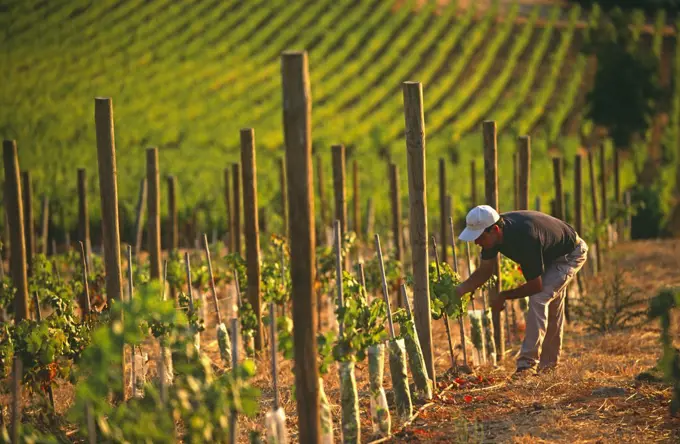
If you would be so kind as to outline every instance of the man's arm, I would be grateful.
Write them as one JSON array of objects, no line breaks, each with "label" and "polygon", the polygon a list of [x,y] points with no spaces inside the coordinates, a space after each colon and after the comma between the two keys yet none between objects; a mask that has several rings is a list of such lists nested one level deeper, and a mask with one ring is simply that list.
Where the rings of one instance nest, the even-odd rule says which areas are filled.
[{"label": "man's arm", "polygon": [[491,277],[494,268],[495,258],[488,260],[481,260],[480,267],[475,270],[470,276],[470,277],[459,285],[456,290],[459,296],[469,293],[473,293],[478,288],[482,285]]},{"label": "man's arm", "polygon": [[513,289],[503,291],[495,298],[491,302],[492,310],[497,312],[502,310],[506,300],[512,300],[530,296],[542,291],[543,287],[541,275],[528,281],[524,284]]},{"label": "man's arm", "polygon": [[542,279],[540,275],[536,278],[528,281],[524,284],[520,286],[513,289],[507,290],[502,292],[505,300],[510,300],[519,299],[524,297],[533,295],[543,290]]}]

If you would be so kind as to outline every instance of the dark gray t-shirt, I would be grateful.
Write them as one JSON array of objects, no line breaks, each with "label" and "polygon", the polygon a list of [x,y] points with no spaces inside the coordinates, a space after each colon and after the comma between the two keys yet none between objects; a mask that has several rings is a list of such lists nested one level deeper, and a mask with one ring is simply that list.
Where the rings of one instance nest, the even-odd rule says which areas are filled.
[{"label": "dark gray t-shirt", "polygon": [[500,214],[506,223],[503,229],[503,243],[489,250],[482,249],[482,259],[494,259],[499,252],[519,264],[526,280],[532,280],[542,275],[550,264],[557,258],[568,254],[576,248],[577,235],[575,229],[570,225],[561,220],[544,213],[533,211],[513,211]]}]

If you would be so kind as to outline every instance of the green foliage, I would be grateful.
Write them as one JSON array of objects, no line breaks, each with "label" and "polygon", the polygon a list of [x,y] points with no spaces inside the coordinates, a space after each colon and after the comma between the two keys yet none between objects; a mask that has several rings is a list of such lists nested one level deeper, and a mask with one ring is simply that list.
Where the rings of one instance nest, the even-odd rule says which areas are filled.
[{"label": "green foliage", "polygon": [[343,325],[342,333],[333,348],[333,356],[336,361],[341,362],[361,360],[365,358],[369,346],[379,344],[388,338],[384,325],[387,313],[386,303],[380,298],[376,298],[369,304],[367,300],[365,290],[355,278],[347,272],[343,272],[343,289],[344,305],[337,308],[335,312],[339,323]]},{"label": "green foliage", "polygon": [[671,323],[673,311],[680,309],[680,292],[675,288],[673,289],[667,288],[662,290],[654,297],[649,302],[648,315],[649,319],[659,319],[661,328],[661,341],[663,350],[663,354],[656,366],[662,370],[667,381],[672,384],[673,390],[673,399],[670,406],[671,414],[675,415],[680,413],[680,350],[673,346],[673,339],[671,331]]},{"label": "green foliage", "polygon": [[587,111],[585,117],[597,125],[607,128],[609,135],[617,148],[630,148],[634,135],[645,135],[664,93],[659,81],[659,60],[657,55],[646,49],[638,48],[633,39],[631,18],[616,10],[609,15],[610,22],[603,21],[594,33],[592,42],[585,50],[596,55],[598,61],[593,88],[587,95]]},{"label": "green foliage", "polygon": [[[368,293],[382,292],[382,280],[378,256],[376,255],[370,259],[364,262],[364,274],[366,282],[366,289]],[[383,263],[388,289],[393,292],[398,290],[402,281],[403,269],[403,265],[393,257],[389,255],[383,255]]]},{"label": "green foliage", "polygon": [[[160,286],[154,281],[139,287],[133,301],[114,303],[112,307],[115,317],[113,328],[104,325],[94,332],[91,346],[85,350],[77,372],[80,382],[76,388],[76,400],[69,414],[69,419],[81,425],[81,433],[87,435],[85,411],[88,407],[96,420],[99,438],[111,442],[170,442],[175,440],[174,419],[180,420],[184,427],[184,439],[190,442],[225,442],[228,438],[228,414],[231,409],[251,417],[257,412],[259,391],[246,382],[255,374],[255,365],[249,360],[232,371],[218,376],[213,374],[209,359],[198,354],[193,346],[193,333],[184,314],[174,308],[174,302],[159,300]],[[175,326],[168,333],[168,342],[174,353],[182,357],[175,369],[177,373],[173,385],[168,388],[168,399],[164,404],[156,387],[149,383],[145,388],[145,397],[114,406],[107,401],[110,387],[122,387],[121,365],[123,344],[138,345],[145,339],[148,325],[158,323]]]},{"label": "green foliage", "polygon": [[507,290],[515,288],[525,283],[526,282],[520,266],[515,262],[505,256],[501,256],[501,290]]},{"label": "green foliage", "polygon": [[445,313],[451,318],[456,319],[465,314],[470,300],[470,295],[466,294],[461,297],[456,294],[456,288],[462,281],[460,275],[453,270],[448,263],[443,263],[439,265],[441,276],[438,274],[436,262],[432,261],[429,267],[429,281],[432,319],[439,320]]},{"label": "green foliage", "polygon": [[243,299],[240,306],[238,309],[238,317],[240,321],[240,329],[246,353],[249,356],[253,354],[254,350],[252,347],[253,340],[258,324],[258,318],[252,306],[249,301]]}]

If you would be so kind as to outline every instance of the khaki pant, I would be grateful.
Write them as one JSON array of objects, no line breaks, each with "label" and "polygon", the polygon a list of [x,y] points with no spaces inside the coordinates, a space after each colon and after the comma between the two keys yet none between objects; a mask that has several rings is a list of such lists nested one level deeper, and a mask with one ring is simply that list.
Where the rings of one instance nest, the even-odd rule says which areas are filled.
[{"label": "khaki pant", "polygon": [[529,308],[526,317],[526,327],[525,336],[517,362],[517,368],[522,369],[534,367],[538,364],[539,369],[555,366],[558,362],[562,346],[563,331],[565,312],[565,303],[566,289],[587,259],[588,246],[580,237],[576,247],[571,253],[557,259],[547,268],[542,276],[543,291],[529,297]]}]

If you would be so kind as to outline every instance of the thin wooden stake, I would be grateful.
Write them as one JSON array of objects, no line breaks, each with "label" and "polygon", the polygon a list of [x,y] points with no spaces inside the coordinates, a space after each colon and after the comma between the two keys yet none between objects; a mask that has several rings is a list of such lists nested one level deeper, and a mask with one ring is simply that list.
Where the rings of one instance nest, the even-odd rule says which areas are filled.
[{"label": "thin wooden stake", "polygon": [[282,233],[286,239],[289,239],[288,212],[287,191],[287,187],[286,180],[287,182],[285,163],[285,157],[278,158],[279,164],[280,192],[281,194],[281,204],[282,212],[281,214],[283,222]]},{"label": "thin wooden stake", "polygon": [[11,423],[12,443],[19,443],[19,430],[21,423],[21,409],[22,387],[21,383],[23,372],[23,365],[22,361],[18,355],[15,355],[14,362],[12,392],[12,418]]},{"label": "thin wooden stake", "polygon": [[271,366],[273,386],[274,395],[273,402],[273,410],[275,411],[279,408],[280,402],[279,403],[278,383],[277,360],[276,326],[275,304],[270,301],[270,332]]},{"label": "thin wooden stake", "polygon": [[232,216],[233,224],[232,230],[233,232],[234,246],[233,251],[242,256],[241,241],[241,168],[239,163],[232,163],[232,178],[233,204],[233,212]]},{"label": "thin wooden stake", "polygon": [[10,273],[15,292],[14,304],[15,314],[15,323],[30,318],[28,310],[29,305],[28,296],[26,239],[25,232],[22,192],[20,184],[20,174],[16,143],[12,140],[4,140],[3,145],[3,155],[5,178],[5,190],[4,203],[7,219],[11,250],[10,263]]},{"label": "thin wooden stake", "polygon": [[402,233],[402,211],[401,206],[399,176],[397,165],[394,163],[390,163],[390,175],[389,179],[390,185],[390,191],[392,214],[392,232],[395,250],[395,259],[399,262],[403,264],[404,258],[404,249]]},{"label": "thin wooden stake", "polygon": [[[593,218],[592,225],[597,225],[600,221],[598,212],[597,191],[597,182],[595,178],[595,172],[592,148],[588,152],[588,158],[589,174],[591,193],[591,198]],[[600,237],[596,232],[595,238],[596,262],[596,269],[595,274],[602,270],[602,257],[600,245]]]},{"label": "thin wooden stake", "polygon": [[[453,345],[451,335],[450,326],[447,313],[445,311],[443,314],[443,319],[445,326],[447,337],[450,355],[452,369],[456,367],[456,361],[453,350]],[[439,258],[436,240],[433,235],[431,238],[434,253],[437,272],[438,281],[441,281],[441,274]]]},{"label": "thin wooden stake", "polygon": [[144,224],[143,226],[144,211],[146,206],[147,194],[147,181],[146,177],[142,179],[141,178],[138,198],[136,211],[135,232],[136,235],[135,240],[135,254],[138,258],[141,252],[142,246],[143,230]]},{"label": "thin wooden stake", "polygon": [[353,209],[353,230],[356,234],[358,240],[362,234],[360,223],[360,205],[358,169],[358,162],[355,158],[353,161],[353,199],[352,203]]},{"label": "thin wooden stake", "polygon": [[321,156],[317,154],[316,158],[317,174],[317,185],[319,197],[320,209],[320,232],[325,233],[327,225],[327,210],[325,196],[325,184],[324,179],[323,160]]},{"label": "thin wooden stake", "polygon": [[[239,320],[235,316],[231,321],[232,361],[232,369],[231,371],[235,373],[237,370],[239,358],[238,356]],[[237,443],[238,431],[238,414],[236,410],[232,408],[230,412],[230,438],[229,443],[233,444]]]},{"label": "thin wooden stake", "polygon": [[578,153],[575,157],[574,166],[574,201],[575,207],[574,216],[574,227],[579,235],[583,235],[583,195],[582,172],[582,156]]},{"label": "thin wooden stake", "polygon": [[[122,301],[122,279],[118,208],[118,193],[117,184],[113,113],[111,98],[95,98],[95,116],[101,204],[102,214],[102,231],[106,276],[106,292],[108,300]],[[124,389],[125,385],[125,355],[122,346],[120,351],[121,357],[122,386],[114,387],[114,402],[125,401]]]},{"label": "thin wooden stake", "polygon": [[[483,121],[484,158],[485,182],[485,198],[486,204],[497,210],[498,206],[497,144],[496,121]],[[501,313],[499,311],[492,313],[492,321],[494,332],[494,338],[497,348],[496,352],[500,360],[505,354],[505,334],[501,318]],[[493,289],[490,297],[495,298],[501,292],[500,255],[496,257],[493,273],[497,276],[496,284]]]},{"label": "thin wooden stake", "polygon": [[374,237],[375,242],[375,246],[378,256],[378,261],[380,269],[381,275],[381,281],[384,299],[387,307],[388,325],[390,333],[390,337],[393,341],[395,338],[395,333],[392,316],[389,295],[387,285],[382,252],[381,249],[379,234],[375,234]]},{"label": "thin wooden stake", "polygon": [[233,211],[231,203],[230,177],[228,168],[225,168],[223,173],[224,175],[224,192],[226,212],[227,226],[228,235],[227,239],[228,249],[230,253],[234,251],[235,247],[234,243],[235,241],[234,237],[233,222]]},{"label": "thin wooden stake", "polygon": [[32,181],[30,171],[24,171],[22,174],[22,190],[24,217],[25,228],[24,226],[26,252],[27,270],[28,276],[32,275],[32,269],[33,259],[35,255],[35,230],[32,201],[33,203]]},{"label": "thin wooden stake", "polygon": [[531,140],[529,135],[519,136],[519,153],[518,178],[519,184],[518,209],[523,210],[529,210],[529,197],[531,169]]},{"label": "thin wooden stake", "polygon": [[403,82],[403,89],[408,172],[409,194],[409,224],[414,284],[414,306],[416,325],[423,353],[428,375],[436,387],[436,377],[434,363],[430,306],[428,258],[428,227],[427,223],[426,166],[425,156],[426,146],[422,85],[418,82]]},{"label": "thin wooden stake", "polygon": [[555,217],[565,221],[564,191],[563,190],[563,166],[561,157],[553,157],[553,170],[555,193]]},{"label": "thin wooden stake", "polygon": [[477,198],[477,183],[476,166],[476,162],[473,158],[470,165],[471,183],[471,198],[470,209],[476,206],[478,201]]},{"label": "thin wooden stake", "polygon": [[158,158],[158,147],[151,147],[146,150],[146,157],[148,196],[148,208],[147,212],[148,216],[148,237],[149,253],[150,275],[150,279],[160,279],[161,273],[161,233],[160,210],[160,176]]},{"label": "thin wooden stake", "polygon": [[[336,219],[334,223],[334,247],[336,263],[336,279],[337,301],[337,305],[338,309],[344,306],[343,289],[343,266],[342,249],[341,226],[340,221]],[[338,322],[338,327],[339,337],[342,337],[343,333],[343,322],[341,318]]]},{"label": "thin wooden stake", "polygon": [[176,190],[177,188],[177,181],[175,176],[170,175],[166,179],[168,198],[168,214],[167,233],[168,231],[167,240],[167,251],[170,253],[178,249],[179,245],[179,227]]},{"label": "thin wooden stake", "polygon": [[[449,223],[451,238],[452,248],[453,252],[454,270],[458,275],[459,273],[458,260],[456,250],[456,239],[455,235],[453,218],[449,216]],[[466,336],[464,323],[462,314],[458,319],[459,323],[461,338],[461,342],[463,353],[463,357],[465,365],[468,365],[467,353],[466,344]],[[469,261],[468,264],[469,267]]]},{"label": "thin wooden stake", "polygon": [[446,163],[444,158],[439,158],[439,189],[440,211],[440,240],[442,247],[441,259],[443,263],[448,263],[447,244],[448,246],[447,231],[447,209],[446,205],[447,195],[446,189],[447,185],[446,176]]},{"label": "thin wooden stake", "polygon": [[259,352],[264,349],[264,335],[261,320],[262,309],[261,304],[261,294],[260,290],[261,284],[260,246],[258,220],[257,175],[255,141],[255,137],[253,128],[248,128],[240,130],[244,213],[244,222],[246,246],[246,260],[248,279],[247,291],[248,299],[257,318],[257,323],[254,340],[255,350]]},{"label": "thin wooden stake", "polygon": [[314,296],[315,268],[315,251],[316,247],[312,174],[311,99],[307,52],[283,52],[281,59],[283,102],[283,122],[288,184],[291,276],[292,282],[292,298],[294,330],[295,378],[299,441],[312,444],[320,442],[320,392],[317,362],[316,323],[312,322],[316,307],[316,300]]},{"label": "thin wooden stake", "polygon": [[211,292],[214,304],[217,317],[217,321],[218,325],[223,323],[223,322],[218,302],[216,291],[210,252],[208,243],[207,234],[204,233],[203,237],[204,249],[207,258],[209,275]]},{"label": "thin wooden stake", "polygon": [[48,242],[49,220],[49,197],[46,195],[44,195],[42,201],[42,210],[41,217],[42,215],[41,226],[41,253],[45,256],[47,256],[48,250]]},{"label": "thin wooden stake", "polygon": [[[333,171],[333,178],[335,205],[335,219],[340,221],[341,237],[343,237],[347,231],[347,215],[346,192],[345,147],[341,145],[332,145]],[[346,268],[344,264],[342,268]]]},{"label": "thin wooden stake", "polygon": [[91,311],[91,305],[89,293],[88,270],[85,248],[83,242],[79,241],[81,257],[81,262],[83,270],[82,279],[83,277],[83,293],[81,296],[79,305],[80,305],[82,314],[81,318],[81,322],[85,322]]}]

